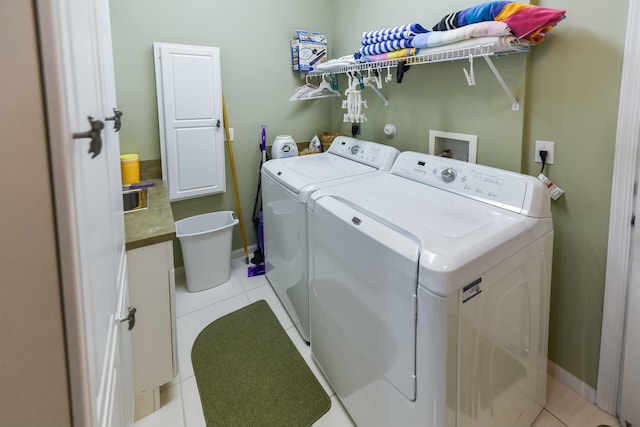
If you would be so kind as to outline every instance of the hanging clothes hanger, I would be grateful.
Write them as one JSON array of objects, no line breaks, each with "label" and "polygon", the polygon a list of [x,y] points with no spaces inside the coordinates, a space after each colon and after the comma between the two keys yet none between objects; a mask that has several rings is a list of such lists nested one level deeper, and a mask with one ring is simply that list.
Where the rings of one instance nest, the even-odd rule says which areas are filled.
[{"label": "hanging clothes hanger", "polygon": [[339,91],[339,85],[337,76],[333,73],[331,73],[330,72],[329,77],[331,81],[331,86],[333,90]]},{"label": "hanging clothes hanger", "polygon": [[335,96],[341,96],[340,92],[333,89],[331,84],[326,81],[326,76],[327,75],[323,74],[321,83],[319,84],[317,88],[310,91],[302,95],[301,99],[314,99]]},{"label": "hanging clothes hanger", "polygon": [[310,78],[308,74],[305,78],[305,84],[296,88],[295,92],[294,93],[289,99],[289,101],[298,101],[302,99],[304,95],[313,90],[318,89],[318,86],[312,84],[309,80]]},{"label": "hanging clothes hanger", "polygon": [[[388,101],[384,95],[378,90],[382,88],[381,76],[379,70],[374,70],[374,74],[372,77],[372,70],[369,68],[367,77],[363,79],[363,82],[366,87],[370,87],[382,100],[385,106],[388,106]],[[375,82],[375,87],[374,85]]]},{"label": "hanging clothes hanger", "polygon": [[365,86],[370,88],[380,97],[384,104],[384,106],[388,106],[388,101],[386,97],[372,84],[368,82],[365,82]]},{"label": "hanging clothes hanger", "polygon": [[467,71],[467,69],[463,67],[463,69],[467,82],[469,86],[474,86],[475,84],[475,78],[473,64],[473,55],[469,54],[470,71]]},{"label": "hanging clothes hanger", "polygon": [[387,65],[387,74],[385,78],[385,83],[388,83],[393,80],[393,77],[390,70],[391,66],[389,65]]},{"label": "hanging clothes hanger", "polygon": [[343,100],[342,108],[348,110],[343,116],[343,121],[346,123],[362,123],[367,121],[366,115],[364,113],[363,108],[368,108],[366,100],[361,97],[361,89],[365,87],[362,79],[358,77],[356,72],[352,73],[347,73],[349,81],[349,87],[344,91],[347,98],[344,102]]}]

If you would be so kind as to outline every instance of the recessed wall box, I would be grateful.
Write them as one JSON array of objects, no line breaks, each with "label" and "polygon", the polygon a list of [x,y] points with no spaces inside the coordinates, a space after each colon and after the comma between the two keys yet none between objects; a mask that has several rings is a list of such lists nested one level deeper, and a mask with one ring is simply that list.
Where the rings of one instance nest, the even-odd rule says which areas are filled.
[{"label": "recessed wall box", "polygon": [[448,157],[472,163],[476,163],[477,151],[477,144],[478,136],[474,135],[448,132],[433,130],[429,130],[429,153],[438,156]]}]

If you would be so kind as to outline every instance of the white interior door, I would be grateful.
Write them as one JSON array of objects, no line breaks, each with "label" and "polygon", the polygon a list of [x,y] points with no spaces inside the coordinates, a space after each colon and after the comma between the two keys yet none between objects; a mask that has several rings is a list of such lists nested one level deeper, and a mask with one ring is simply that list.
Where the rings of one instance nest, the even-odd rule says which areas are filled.
[{"label": "white interior door", "polygon": [[37,5],[50,140],[62,279],[74,425],[99,426],[128,426],[133,424],[133,391],[131,349],[127,324],[118,320],[126,315],[128,298],[119,158],[119,140],[111,121],[116,103],[108,4],[107,0],[62,0],[55,2],[41,0]]},{"label": "white interior door", "polygon": [[163,178],[167,181],[170,201],[226,192],[222,98],[220,63],[220,49],[215,47],[181,45],[162,43],[154,43],[154,48]]}]

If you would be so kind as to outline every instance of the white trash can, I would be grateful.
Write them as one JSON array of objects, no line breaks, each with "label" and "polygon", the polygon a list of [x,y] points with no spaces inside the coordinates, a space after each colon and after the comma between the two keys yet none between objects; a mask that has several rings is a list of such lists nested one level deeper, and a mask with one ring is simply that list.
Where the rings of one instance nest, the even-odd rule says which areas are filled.
[{"label": "white trash can", "polygon": [[186,285],[189,292],[196,292],[214,287],[226,282],[230,279],[231,265],[231,248],[233,227],[240,222],[233,211],[220,211],[186,218],[176,222],[176,234],[180,241],[185,269]]}]

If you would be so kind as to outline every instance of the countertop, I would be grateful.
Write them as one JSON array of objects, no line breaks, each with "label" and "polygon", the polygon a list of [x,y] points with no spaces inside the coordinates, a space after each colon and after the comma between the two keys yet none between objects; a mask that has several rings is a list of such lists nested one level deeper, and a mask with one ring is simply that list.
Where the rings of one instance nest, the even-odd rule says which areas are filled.
[{"label": "countertop", "polygon": [[125,230],[126,250],[134,249],[175,239],[176,235],[175,224],[168,196],[168,191],[166,187],[166,183],[161,179],[150,179],[156,184],[148,189],[148,208],[143,210],[128,212],[124,214]]}]

